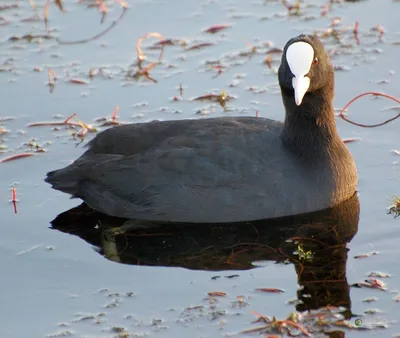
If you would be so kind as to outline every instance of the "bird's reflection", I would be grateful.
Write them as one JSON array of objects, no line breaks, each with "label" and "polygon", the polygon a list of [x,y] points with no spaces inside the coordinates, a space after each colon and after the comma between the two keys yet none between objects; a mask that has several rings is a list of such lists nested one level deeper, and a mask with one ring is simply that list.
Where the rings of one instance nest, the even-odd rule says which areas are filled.
[{"label": "bird's reflection", "polygon": [[346,278],[347,244],[357,232],[360,211],[358,198],[355,194],[351,199],[333,208],[313,213],[273,220],[219,225],[198,224],[194,225],[182,224],[144,224],[108,216],[94,211],[84,204],[58,215],[51,223],[53,229],[76,235],[99,248],[99,252],[108,259],[125,264],[155,266],[171,266],[202,270],[242,270],[255,268],[260,261],[272,261],[280,263],[294,263],[299,285],[297,310],[301,311],[315,309],[330,305],[350,308],[349,286]]}]

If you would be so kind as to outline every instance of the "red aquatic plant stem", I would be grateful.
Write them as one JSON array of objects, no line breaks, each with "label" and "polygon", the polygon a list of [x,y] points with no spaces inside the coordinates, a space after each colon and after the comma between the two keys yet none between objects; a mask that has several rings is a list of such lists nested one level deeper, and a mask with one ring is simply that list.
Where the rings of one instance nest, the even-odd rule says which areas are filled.
[{"label": "red aquatic plant stem", "polygon": [[11,202],[12,200],[12,202],[16,202],[16,189],[14,186],[11,190],[12,196]]},{"label": "red aquatic plant stem", "polygon": [[64,122],[65,124],[69,123],[70,120],[76,116],[76,113],[73,114],[67,118],[66,118]]},{"label": "red aquatic plant stem", "polygon": [[116,107],[113,112],[112,115],[112,120],[114,123],[117,118],[117,115],[119,110],[119,106],[116,106]]},{"label": "red aquatic plant stem", "polygon": [[44,8],[43,12],[45,25],[46,27],[46,31],[47,29],[47,25],[48,17],[50,2],[52,1],[48,0],[47,0],[45,5]]},{"label": "red aquatic plant stem", "polygon": [[0,159],[0,163],[3,163],[18,159],[27,157],[34,156],[34,154],[32,153],[23,153],[15,155],[2,159],[1,161]]},{"label": "red aquatic plant stem", "polygon": [[96,5],[98,6],[100,10],[103,14],[107,13],[108,10],[107,9],[106,5],[105,5],[103,0],[96,0]]},{"label": "red aquatic plant stem", "polygon": [[384,32],[384,31],[383,27],[379,24],[377,25],[377,29],[379,33],[379,39],[382,39]]},{"label": "red aquatic plant stem", "polygon": [[17,214],[17,206],[16,201],[17,203],[16,193],[16,189],[14,186],[11,190],[11,196],[12,194],[11,202],[13,203],[14,213]]},{"label": "red aquatic plant stem", "polygon": [[389,123],[390,122],[395,120],[400,117],[400,113],[399,113],[394,117],[387,120],[381,123],[370,125],[361,124],[356,122],[354,122],[348,119],[344,116],[344,113],[349,106],[354,102],[360,98],[364,96],[370,95],[375,96],[381,96],[392,100],[400,104],[400,100],[393,96],[386,94],[378,92],[366,92],[358,95],[348,102],[345,106],[340,112],[338,116],[340,117],[347,122],[360,127],[367,128],[372,128],[381,126]]},{"label": "red aquatic plant stem", "polygon": [[302,333],[308,337],[312,337],[311,336],[301,325],[294,322],[290,320],[282,320],[277,322],[281,325],[285,325],[283,324],[289,325],[296,328],[302,332]]},{"label": "red aquatic plant stem", "polygon": [[115,0],[116,2],[120,4],[123,8],[128,8],[128,6],[126,2],[122,0]]},{"label": "red aquatic plant stem", "polygon": [[268,318],[269,317],[263,315],[258,312],[254,311],[250,311],[248,312],[258,317],[257,321],[258,320],[260,320],[260,319],[267,323],[270,323],[272,320]]},{"label": "red aquatic plant stem", "polygon": [[360,40],[358,35],[359,23],[360,22],[356,21],[354,27],[353,31],[354,37],[358,45],[359,43],[360,45]]},{"label": "red aquatic plant stem", "polygon": [[78,123],[70,122],[36,122],[38,123],[33,123],[28,125],[28,127],[49,126],[69,126],[80,127],[82,126]]},{"label": "red aquatic plant stem", "polygon": [[[150,37],[154,37],[160,39],[158,40],[163,41],[165,40],[163,36],[159,33],[155,32],[150,32],[152,33],[148,33],[143,36],[139,38],[136,44],[136,49],[138,61],[139,63],[143,61],[145,58],[145,56],[141,48],[142,41]],[[158,62],[153,62],[151,65],[146,68],[146,71],[150,71],[162,58],[163,57],[164,49],[165,44],[161,44],[161,47],[159,57],[157,61]]]},{"label": "red aquatic plant stem", "polygon": [[63,121],[61,122],[38,122],[29,124],[28,127],[47,126],[63,126],[65,125],[77,127],[82,127],[82,124],[75,122],[70,122],[71,119],[75,117],[76,117],[76,113],[74,113]]},{"label": "red aquatic plant stem", "polygon": [[89,42],[97,39],[103,36],[107,33],[120,22],[123,18],[128,8],[126,7],[122,7],[122,12],[118,19],[117,19],[110,24],[110,26],[101,32],[90,38],[80,40],[72,41],[65,41],[58,38],[56,39],[58,43],[67,45],[70,44],[81,44]]}]

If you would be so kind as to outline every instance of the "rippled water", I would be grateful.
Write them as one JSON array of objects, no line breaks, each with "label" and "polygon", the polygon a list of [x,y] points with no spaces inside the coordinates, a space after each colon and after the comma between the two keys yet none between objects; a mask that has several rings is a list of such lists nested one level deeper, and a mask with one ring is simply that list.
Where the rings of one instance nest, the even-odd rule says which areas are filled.
[{"label": "rippled water", "polygon": [[[116,327],[123,327],[134,336],[183,337],[217,337],[256,327],[253,311],[283,319],[297,308],[287,301],[299,298],[310,308],[327,305],[318,289],[310,288],[311,299],[309,304],[299,288],[310,276],[306,272],[318,271],[327,278],[330,267],[337,268],[333,276],[347,279],[333,287],[325,286],[338,305],[351,306],[351,312],[358,315],[369,309],[380,309],[382,313],[367,316],[366,321],[379,317],[389,322],[398,318],[399,303],[394,301],[399,283],[398,254],[399,221],[385,213],[393,195],[400,194],[399,156],[391,151],[399,148],[398,121],[376,129],[360,128],[338,119],[339,131],[343,138],[361,138],[349,145],[358,166],[360,211],[354,206],[327,219],[295,220],[300,224],[309,224],[289,233],[280,231],[281,223],[250,232],[239,229],[175,230],[172,234],[156,228],[152,236],[144,236],[142,232],[118,237],[95,228],[100,216],[81,211],[56,217],[81,203],[49,188],[42,180],[47,171],[64,166],[82,153],[82,144],[71,134],[77,130],[46,126],[28,127],[31,122],[61,121],[75,112],[84,123],[98,125],[97,118],[110,116],[117,105],[120,121],[132,122],[230,115],[258,115],[278,119],[284,118],[276,74],[281,54],[271,53],[271,69],[263,63],[271,48],[281,48],[289,38],[302,32],[328,35],[323,40],[337,69],[335,106],[340,108],[359,92],[373,90],[398,95],[400,38],[397,21],[400,3],[387,0],[336,3],[326,16],[321,16],[322,1],[303,1],[299,15],[290,15],[280,1],[132,1],[124,18],[109,33],[92,42],[70,45],[59,44],[56,38],[66,41],[89,38],[104,29],[120,16],[121,8],[117,3],[109,3],[109,13],[101,25],[101,13],[81,3],[64,0],[65,14],[51,3],[47,33],[43,21],[43,5],[38,2],[37,16],[28,1],[3,2],[0,6],[0,91],[2,106],[0,127],[9,131],[0,135],[0,160],[9,156],[44,148],[33,156],[0,164],[1,227],[0,248],[0,332],[2,337],[36,337],[69,332],[78,337],[109,337],[118,335]],[[284,264],[280,246],[288,238],[315,234],[314,224],[323,224],[333,230],[335,221],[343,227],[342,237],[324,237],[323,248],[309,244],[315,255],[310,264]],[[182,44],[167,46],[161,63],[149,73],[158,83],[141,78],[134,80],[137,39],[150,32],[158,32],[166,38],[181,40]],[[358,122],[375,123],[395,115],[394,103],[383,99],[364,98],[350,107],[349,116]],[[371,271],[390,273],[393,277],[383,278],[389,291],[345,286],[365,280]],[[218,104],[191,99],[212,92],[218,94],[223,90],[235,98],[223,108]],[[158,59],[159,49],[149,49],[158,39],[150,39],[143,42],[143,51],[150,61]],[[372,335],[373,331],[350,330],[336,326],[348,337]],[[53,93],[49,94],[47,68],[56,72],[57,79]],[[228,24],[232,26],[214,35],[203,31],[215,24]],[[12,186],[17,188],[18,213],[14,214],[10,199]],[[388,336],[399,332],[398,323],[391,323],[389,328],[375,334]],[[295,247],[285,244],[283,252],[293,261]],[[226,292],[226,296],[209,299],[206,294],[212,291]],[[187,51],[190,46],[207,41],[214,45]],[[279,288],[283,293],[261,293],[257,288]],[[359,22],[359,46],[352,31],[355,21]],[[328,30],[336,17],[342,20],[334,28],[333,37]],[[50,36],[27,41],[26,34]],[[379,253],[363,259],[353,257],[372,252]],[[379,40],[378,24],[384,28],[384,36]],[[342,246],[353,237],[347,253]],[[369,297],[378,297],[374,303],[362,302]],[[328,251],[340,243],[341,251]],[[17,8],[6,8],[6,4],[17,4]],[[101,220],[115,226],[115,220]],[[223,66],[223,72],[218,75],[218,65]],[[93,136],[87,132],[84,143]],[[87,76],[92,68],[94,78]]]}]

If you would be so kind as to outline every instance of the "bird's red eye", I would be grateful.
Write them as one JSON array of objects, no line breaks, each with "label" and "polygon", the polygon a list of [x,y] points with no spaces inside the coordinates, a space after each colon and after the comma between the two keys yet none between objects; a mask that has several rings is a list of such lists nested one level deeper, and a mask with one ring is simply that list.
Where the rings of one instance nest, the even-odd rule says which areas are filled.
[{"label": "bird's red eye", "polygon": [[317,57],[315,57],[312,63],[314,65],[318,64],[319,61]]}]

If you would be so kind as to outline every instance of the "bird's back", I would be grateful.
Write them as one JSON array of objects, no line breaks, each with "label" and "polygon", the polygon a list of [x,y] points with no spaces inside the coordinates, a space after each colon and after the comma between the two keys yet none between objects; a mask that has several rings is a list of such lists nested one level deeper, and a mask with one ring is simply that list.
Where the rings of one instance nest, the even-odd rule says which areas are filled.
[{"label": "bird's back", "polygon": [[120,126],[101,132],[88,145],[89,149],[76,161],[66,168],[50,173],[47,180],[57,189],[67,192],[82,199],[95,209],[111,215],[142,220],[202,223],[234,222],[284,216],[329,207],[330,201],[322,189],[326,183],[322,178],[315,177],[319,171],[330,169],[306,163],[285,148],[280,138],[283,124],[269,119],[241,117],[158,122]]}]

